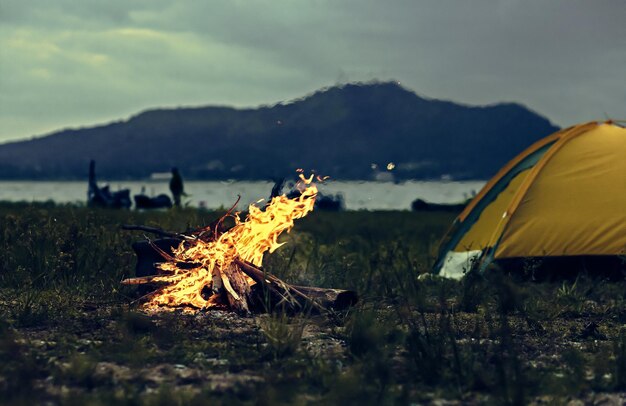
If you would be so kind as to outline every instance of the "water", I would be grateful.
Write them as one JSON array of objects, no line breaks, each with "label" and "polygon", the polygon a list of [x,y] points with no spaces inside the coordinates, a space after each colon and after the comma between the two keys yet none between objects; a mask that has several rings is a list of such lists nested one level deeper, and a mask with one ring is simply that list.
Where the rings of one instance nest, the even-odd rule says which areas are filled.
[{"label": "water", "polygon": [[[387,182],[364,182],[332,181],[318,186],[321,193],[328,194],[342,194],[347,210],[409,210],[413,200],[419,198],[432,203],[460,203],[482,188],[484,181],[411,181],[399,183]],[[185,181],[185,190],[190,195],[182,200],[194,207],[218,208],[229,207],[237,200],[237,196],[241,194],[241,201],[238,208],[243,209],[249,204],[263,198],[267,199],[273,186],[272,182],[254,181],[234,181],[230,182],[210,181]],[[86,202],[87,182],[69,181],[60,182],[38,181],[0,181],[0,201],[23,201],[32,202],[52,200],[58,203]],[[162,181],[122,181],[109,183],[111,190],[115,191],[124,188],[131,188],[131,195],[140,193],[143,186],[150,197],[164,192],[169,195],[168,180]]]}]

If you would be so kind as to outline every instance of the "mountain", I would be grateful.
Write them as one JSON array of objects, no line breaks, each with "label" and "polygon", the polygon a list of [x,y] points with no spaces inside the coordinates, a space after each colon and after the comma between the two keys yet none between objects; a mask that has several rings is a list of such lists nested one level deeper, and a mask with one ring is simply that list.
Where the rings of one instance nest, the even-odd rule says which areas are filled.
[{"label": "mountain", "polygon": [[298,167],[340,179],[370,179],[379,172],[385,172],[388,163],[394,162],[395,179],[451,177],[457,179],[485,179],[525,147],[557,129],[545,118],[518,104],[506,103],[480,107],[424,98],[394,82],[349,84],[323,89],[303,98],[270,106],[246,109],[213,106],[205,107],[149,110],[123,121],[87,128],[62,130],[43,137],[0,145],[0,179],[85,179],[90,158],[96,159],[99,178],[116,179],[147,178],[152,172],[165,172],[176,165],[187,179],[266,179],[292,175]]}]

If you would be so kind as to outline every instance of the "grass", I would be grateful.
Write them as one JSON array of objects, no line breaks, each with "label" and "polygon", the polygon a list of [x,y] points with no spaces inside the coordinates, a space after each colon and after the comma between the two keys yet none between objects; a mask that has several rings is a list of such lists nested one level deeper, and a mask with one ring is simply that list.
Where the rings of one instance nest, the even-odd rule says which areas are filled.
[{"label": "grass", "polygon": [[[563,405],[574,398],[593,403],[601,395],[623,400],[626,389],[626,283],[609,281],[583,274],[570,281],[534,282],[495,268],[485,275],[471,274],[460,282],[424,277],[435,257],[438,241],[454,217],[450,213],[378,212],[315,213],[299,222],[285,240],[289,243],[265,259],[265,268],[293,283],[358,290],[361,299],[358,305],[346,312],[323,316],[267,314],[245,319],[228,312],[215,311],[192,315],[173,312],[146,314],[134,304],[137,294],[132,287],[120,286],[119,281],[133,272],[135,258],[129,246],[142,235],[119,230],[120,224],[131,223],[179,230],[206,225],[222,213],[186,209],[149,213],[97,210],[71,206],[0,204],[0,216],[0,403],[11,404],[217,404],[392,404],[427,403],[442,399],[481,404],[526,404],[533,401]],[[527,274],[535,271],[531,260]]]}]

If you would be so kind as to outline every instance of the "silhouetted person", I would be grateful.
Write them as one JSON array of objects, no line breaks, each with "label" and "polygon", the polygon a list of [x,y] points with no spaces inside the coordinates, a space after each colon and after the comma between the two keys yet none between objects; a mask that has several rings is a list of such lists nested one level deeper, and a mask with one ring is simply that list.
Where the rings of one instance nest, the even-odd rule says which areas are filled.
[{"label": "silhouetted person", "polygon": [[107,196],[105,196],[105,192],[108,192],[108,189],[104,190],[98,187],[95,173],[95,160],[91,160],[90,163],[89,168],[88,191],[87,195],[88,199],[88,205],[93,206],[107,206]]},{"label": "silhouetted person", "polygon": [[184,187],[183,180],[177,168],[173,167],[171,170],[172,176],[171,181],[170,179],[169,187],[174,199],[174,203],[176,206],[180,206],[181,200],[181,196],[185,194],[184,191]]}]

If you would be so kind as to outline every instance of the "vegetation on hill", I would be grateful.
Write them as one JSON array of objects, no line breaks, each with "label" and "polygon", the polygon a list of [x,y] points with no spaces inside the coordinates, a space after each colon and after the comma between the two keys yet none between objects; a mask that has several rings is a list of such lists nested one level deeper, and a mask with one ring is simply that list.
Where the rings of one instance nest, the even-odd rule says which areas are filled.
[{"label": "vegetation on hill", "polygon": [[297,168],[314,170],[337,179],[372,179],[392,161],[395,179],[452,177],[456,179],[482,179],[490,177],[500,167],[532,142],[556,130],[548,120],[518,104],[509,103],[475,107],[421,97],[393,82],[375,83],[351,84],[323,89],[299,100],[251,109],[238,109],[226,107],[205,107],[149,110],[124,121],[88,128],[65,130],[31,140],[0,145],[0,178],[85,179],[90,158],[97,160],[99,176],[110,179],[146,178],[153,172],[165,172],[176,165],[188,179],[266,179],[292,175]]}]

